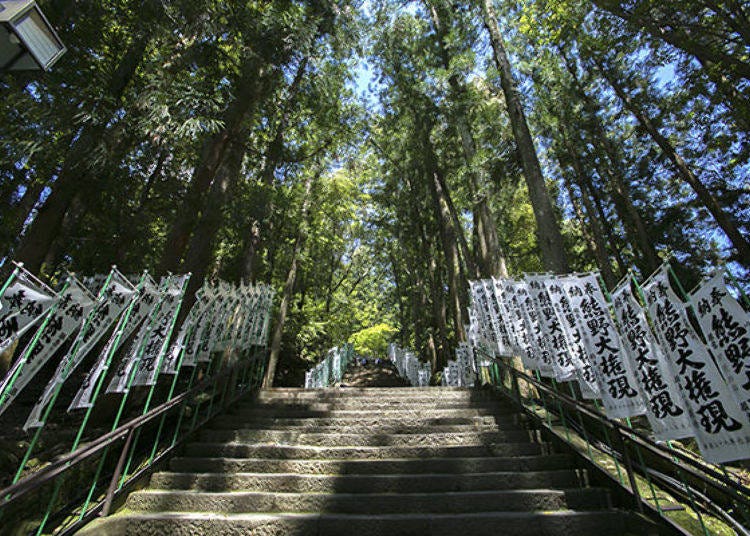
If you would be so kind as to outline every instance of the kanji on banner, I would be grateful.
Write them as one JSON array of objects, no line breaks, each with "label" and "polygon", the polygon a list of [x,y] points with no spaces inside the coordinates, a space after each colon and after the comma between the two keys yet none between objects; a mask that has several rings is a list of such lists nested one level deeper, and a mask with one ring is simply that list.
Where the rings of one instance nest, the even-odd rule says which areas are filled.
[{"label": "kanji on banner", "polygon": [[693,436],[694,431],[679,388],[676,384],[666,359],[651,331],[644,311],[632,293],[630,280],[627,280],[612,293],[615,315],[623,335],[622,339],[630,363],[645,400],[647,411],[646,415],[656,438],[660,440],[678,439]]},{"label": "kanji on banner", "polygon": [[662,267],[644,288],[649,313],[654,323],[657,336],[668,359],[676,382],[681,391],[693,423],[698,445],[705,459],[713,463],[722,463],[747,457],[750,444],[750,423],[731,390],[722,378],[707,349],[697,335],[689,321],[684,306],[670,286],[668,273]]},{"label": "kanji on banner", "polygon": [[128,313],[121,316],[107,343],[94,366],[86,375],[80,388],[69,407],[69,411],[76,409],[91,407],[96,386],[100,377],[108,371],[114,355],[120,347],[137,328],[143,324],[145,319],[151,314],[157,302],[160,293],[155,282],[145,273],[138,285],[139,293],[132,295]]},{"label": "kanji on banner", "polygon": [[511,329],[514,333],[517,346],[516,351],[520,356],[524,366],[531,370],[539,370],[540,366],[539,362],[541,358],[539,356],[533,343],[532,345],[530,331],[531,327],[525,316],[524,309],[522,305],[528,298],[528,288],[525,282],[506,280],[504,285],[507,298],[510,317]]},{"label": "kanji on banner", "polygon": [[0,387],[0,393],[3,398],[0,407],[0,414],[2,414],[25,386],[34,378],[39,371],[73,334],[81,328],[85,318],[94,306],[95,300],[73,276],[69,276],[68,281],[55,308],[49,312],[50,316],[22,352],[21,357],[8,374]]},{"label": "kanji on banner", "polygon": [[554,367],[553,365],[554,357],[552,353],[539,310],[534,299],[528,282],[523,281],[523,286],[519,286],[518,297],[524,316],[528,335],[532,345],[535,349],[537,360],[538,370],[541,376],[548,377],[554,377]]},{"label": "kanji on banner", "polygon": [[492,279],[485,282],[485,287],[490,305],[490,311],[493,316],[493,320],[497,336],[499,354],[507,356],[513,354],[516,344],[510,328],[508,324],[510,316],[505,304],[506,294],[502,281]]},{"label": "kanji on banner", "polygon": [[24,426],[24,430],[42,426],[42,414],[45,408],[55,397],[60,387],[77,367],[88,353],[116,321],[130,302],[131,297],[135,294],[135,289],[117,270],[113,269],[98,298],[98,302],[88,316],[67,354],[58,367],[32,411]]},{"label": "kanji on banner", "polygon": [[574,362],[563,331],[563,327],[558,318],[551,299],[546,287],[545,282],[549,276],[526,276],[525,280],[528,284],[530,294],[538,310],[541,324],[541,331],[538,335],[538,342],[546,345],[552,357],[552,366],[556,381],[568,381],[576,379],[576,367]]},{"label": "kanji on banner", "polygon": [[487,295],[485,291],[485,284],[481,281],[475,281],[471,283],[472,302],[476,311],[480,319],[480,336],[483,342],[491,348],[493,352],[497,351],[498,346],[497,337],[494,328],[494,324],[490,315]]},{"label": "kanji on banner", "polygon": [[592,362],[595,357],[586,344],[587,339],[583,337],[586,327],[577,313],[585,298],[584,287],[580,279],[576,276],[551,278],[544,282],[550,296],[559,321],[562,327],[575,369],[575,373],[582,395],[586,399],[594,399],[601,398],[600,389]]},{"label": "kanji on banner", "polygon": [[172,276],[158,314],[151,328],[140,358],[137,363],[133,385],[153,385],[160,371],[162,358],[167,349],[171,334],[179,312],[189,276]]},{"label": "kanji on banner", "polygon": [[19,266],[10,277],[10,280],[0,298],[0,353],[5,351],[22,335],[40,320],[48,310],[60,297],[45,288],[26,270]]},{"label": "kanji on banner", "polygon": [[692,295],[691,299],[695,305],[694,310],[701,328],[720,370],[733,392],[746,416],[750,421],[750,316],[728,292],[722,274],[718,274],[702,284]]},{"label": "kanji on banner", "polygon": [[607,301],[598,283],[597,275],[587,275],[580,278],[583,294],[580,309],[581,317],[586,329],[583,334],[588,348],[593,354],[592,360],[599,384],[602,401],[608,417],[613,418],[631,417],[644,414],[646,409],[632,370],[623,350],[623,345],[609,310]]}]

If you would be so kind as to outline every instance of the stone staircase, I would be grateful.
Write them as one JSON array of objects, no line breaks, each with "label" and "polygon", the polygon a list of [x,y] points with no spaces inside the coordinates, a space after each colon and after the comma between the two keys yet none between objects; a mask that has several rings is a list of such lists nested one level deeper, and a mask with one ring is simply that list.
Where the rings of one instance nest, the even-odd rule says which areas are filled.
[{"label": "stone staircase", "polygon": [[[346,388],[325,390],[274,389],[261,392],[255,400],[241,403],[230,413],[217,418],[185,448],[183,456],[172,459],[168,471],[154,473],[148,489],[131,493],[124,508],[114,515],[91,524],[78,534],[188,535],[201,534],[304,535],[555,535],[647,533],[632,529],[632,514],[612,507],[608,490],[586,486],[586,473],[578,468],[572,455],[553,452],[551,445],[540,442],[537,430],[528,429],[510,405],[483,391],[451,388]],[[655,524],[646,532],[656,534]]]}]

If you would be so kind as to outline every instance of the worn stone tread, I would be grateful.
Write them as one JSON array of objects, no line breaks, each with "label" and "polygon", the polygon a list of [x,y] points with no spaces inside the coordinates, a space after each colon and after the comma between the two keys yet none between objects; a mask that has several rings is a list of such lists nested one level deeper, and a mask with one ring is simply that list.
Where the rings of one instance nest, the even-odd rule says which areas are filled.
[{"label": "worn stone tread", "polygon": [[247,490],[289,492],[328,492],[333,491],[351,493],[379,493],[392,492],[409,493],[435,491],[471,491],[560,487],[568,488],[582,486],[582,476],[576,470],[564,470],[509,472],[504,471],[460,474],[431,473],[401,474],[315,474],[311,475],[288,473],[184,473],[162,472],[153,474],[150,487],[164,489],[189,489],[207,491],[234,491]]},{"label": "worn stone tread", "polygon": [[221,513],[267,512],[313,512],[379,514],[406,513],[460,513],[473,512],[555,510],[570,508],[570,502],[591,510],[606,508],[608,504],[606,490],[592,488],[587,490],[555,490],[547,489],[426,493],[376,493],[364,495],[356,493],[315,493],[249,492],[202,492],[179,490],[164,490],[152,489],[131,494],[126,507],[135,511],[149,512],[172,511],[207,511]]},{"label": "worn stone tread", "polygon": [[552,448],[549,444],[527,442],[478,445],[430,446],[361,446],[357,447],[327,446],[275,445],[271,444],[243,442],[232,443],[195,442],[187,445],[185,449],[185,456],[230,457],[261,457],[283,459],[331,459],[335,460],[356,458],[365,459],[379,459],[399,457],[460,457],[532,455],[538,455],[552,452]]},{"label": "worn stone tread", "polygon": [[366,460],[357,458],[335,460],[319,459],[220,458],[194,457],[179,457],[171,460],[170,469],[175,472],[289,472],[301,474],[342,474],[429,473],[451,473],[504,471],[549,470],[570,468],[574,466],[572,456],[565,454],[552,454],[546,456],[482,457],[391,458]]},{"label": "worn stone tread", "polygon": [[537,512],[507,512],[448,514],[392,514],[388,515],[320,514],[233,514],[164,512],[156,514],[130,513],[110,517],[90,525],[78,534],[110,536],[118,535],[129,536],[163,535],[185,536],[198,534],[227,535],[249,534],[267,536],[293,535],[298,536],[336,536],[340,535],[377,536],[449,536],[470,534],[474,536],[553,536],[586,534],[597,535],[620,535],[625,533],[624,515],[618,511],[584,512],[560,510]]}]

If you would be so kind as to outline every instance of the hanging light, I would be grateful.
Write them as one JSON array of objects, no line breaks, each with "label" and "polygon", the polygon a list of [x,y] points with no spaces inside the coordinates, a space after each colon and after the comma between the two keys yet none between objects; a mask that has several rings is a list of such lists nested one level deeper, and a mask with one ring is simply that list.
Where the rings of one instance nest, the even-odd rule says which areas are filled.
[{"label": "hanging light", "polygon": [[66,48],[38,6],[35,0],[0,0],[0,72],[42,69],[46,71],[65,53]]}]

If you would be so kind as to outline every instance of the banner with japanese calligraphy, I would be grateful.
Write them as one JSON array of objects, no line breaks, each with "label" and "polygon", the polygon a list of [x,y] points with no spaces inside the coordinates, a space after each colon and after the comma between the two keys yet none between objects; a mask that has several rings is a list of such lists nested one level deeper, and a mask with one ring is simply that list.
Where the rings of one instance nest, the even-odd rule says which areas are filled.
[{"label": "banner with japanese calligraphy", "polygon": [[36,375],[39,371],[73,334],[81,328],[86,317],[94,306],[95,300],[75,278],[70,276],[65,288],[61,293],[60,300],[50,312],[49,317],[39,331],[22,352],[21,357],[8,374],[0,387],[0,392],[4,398],[0,410],[0,415],[6,410],[20,392]]},{"label": "banner with japanese calligraphy", "polygon": [[599,285],[597,276],[591,274],[579,278],[584,292],[579,311],[584,328],[583,334],[599,384],[602,402],[605,408],[607,416],[611,418],[626,418],[644,414],[646,409],[631,367],[626,357],[621,339],[609,310],[609,305]]},{"label": "banner with japanese calligraphy", "polygon": [[42,287],[24,268],[18,267],[11,280],[0,297],[0,353],[6,351],[15,341],[36,324],[55,303],[60,298],[50,290]]},{"label": "banner with japanese calligraphy", "polygon": [[158,315],[153,324],[139,360],[136,361],[137,365],[133,385],[153,385],[160,371],[164,355],[167,350],[172,330],[177,319],[189,276],[172,276]]},{"label": "banner with japanese calligraphy", "polygon": [[627,356],[646,404],[646,414],[656,439],[661,440],[679,439],[695,435],[693,427],[680,391],[674,380],[670,367],[648,324],[645,312],[632,293],[631,280],[627,280],[612,292],[615,316],[620,328]]},{"label": "banner with japanese calligraphy", "polygon": [[530,366],[535,360],[537,366],[531,370],[538,370],[541,376],[548,377],[554,377],[553,354],[548,343],[540,313],[528,282],[524,281],[520,281],[517,287],[517,302],[521,308],[528,338],[534,353],[534,359],[529,362]]},{"label": "banner with japanese calligraphy", "polygon": [[93,400],[92,400],[99,378],[108,371],[114,356],[119,349],[139,326],[152,314],[159,298],[160,292],[154,281],[146,274],[143,281],[139,284],[140,290],[138,294],[132,294],[129,314],[122,314],[107,343],[101,352],[94,366],[86,375],[82,384],[68,409],[69,411],[91,407]]},{"label": "banner with japanese calligraphy", "polygon": [[60,363],[54,375],[46,387],[37,403],[34,407],[24,426],[24,430],[42,426],[42,414],[45,408],[55,396],[60,387],[80,364],[86,356],[118,319],[129,303],[136,290],[117,270],[113,270],[109,278],[97,299],[98,303],[94,306],[64,359]]},{"label": "banner with japanese calligraphy", "polygon": [[699,287],[691,296],[691,300],[694,304],[694,310],[701,329],[712,352],[719,369],[746,415],[750,421],[750,316],[727,290],[723,274],[717,274]]},{"label": "banner with japanese calligraphy", "polygon": [[580,309],[586,297],[586,280],[575,276],[559,277],[549,279],[545,283],[563,331],[575,369],[575,373],[583,398],[588,399],[597,399],[602,397],[593,362],[596,356],[593,348],[588,343],[589,339],[583,336],[587,329],[580,315]]},{"label": "banner with japanese calligraphy", "polygon": [[541,328],[537,338],[538,342],[547,348],[552,358],[552,368],[556,380],[562,382],[576,379],[576,366],[563,331],[563,327],[556,313],[545,283],[550,276],[526,276],[525,280],[528,284],[530,294],[538,312]]},{"label": "banner with japanese calligraphy", "polygon": [[481,281],[473,281],[471,285],[472,304],[480,319],[480,337],[484,343],[488,346],[495,352],[497,348],[497,340],[494,328],[494,324],[490,316],[487,296],[484,283]]},{"label": "banner with japanese calligraphy", "polygon": [[696,433],[696,440],[703,456],[709,462],[720,463],[747,458],[750,451],[750,424],[733,392],[722,378],[707,348],[702,342],[690,323],[684,305],[671,288],[667,271],[663,267],[651,279],[644,289],[648,310],[654,324],[657,337],[670,364],[673,376],[682,393]]}]

